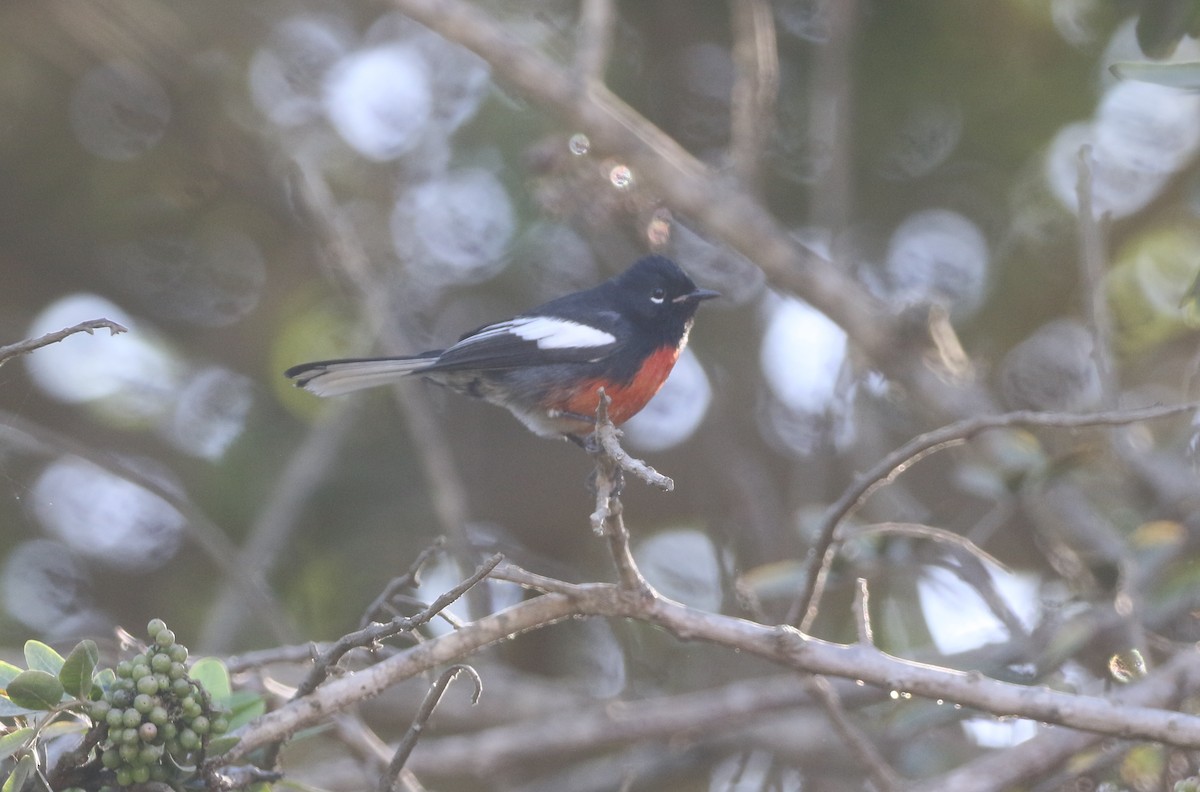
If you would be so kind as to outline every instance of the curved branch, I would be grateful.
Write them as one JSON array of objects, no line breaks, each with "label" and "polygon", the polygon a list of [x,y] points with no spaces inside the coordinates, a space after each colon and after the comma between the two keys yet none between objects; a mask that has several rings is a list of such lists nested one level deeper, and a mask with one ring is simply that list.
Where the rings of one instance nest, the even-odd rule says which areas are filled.
[{"label": "curved branch", "polygon": [[571,617],[598,616],[633,619],[655,625],[683,640],[700,640],[750,653],[794,670],[860,680],[878,687],[948,701],[1005,716],[1016,716],[1117,737],[1148,739],[1188,748],[1200,748],[1200,717],[1153,708],[1165,704],[1177,691],[1200,684],[1200,655],[1194,650],[1182,652],[1173,662],[1147,680],[1106,699],[1000,682],[975,672],[963,672],[895,658],[871,646],[835,644],[811,638],[788,626],[768,626],[740,619],[696,610],[645,591],[630,591],[611,584],[563,585],[558,587],[567,593],[546,594],[483,618],[455,632],[423,643],[355,674],[328,682],[311,695],[255,720],[239,735],[242,742],[213,762],[220,764],[234,763],[257,748],[320,721],[329,714],[377,694],[400,681],[440,665],[455,662],[487,646]]},{"label": "curved branch", "polygon": [[807,631],[815,619],[827,576],[838,549],[836,530],[877,489],[890,483],[913,464],[928,455],[960,444],[989,429],[1024,427],[1076,428],[1095,426],[1116,426],[1169,417],[1200,409],[1200,401],[1181,404],[1089,413],[1021,411],[968,418],[917,436],[885,457],[864,473],[827,509],[820,522],[804,586],[791,607],[785,621]]}]

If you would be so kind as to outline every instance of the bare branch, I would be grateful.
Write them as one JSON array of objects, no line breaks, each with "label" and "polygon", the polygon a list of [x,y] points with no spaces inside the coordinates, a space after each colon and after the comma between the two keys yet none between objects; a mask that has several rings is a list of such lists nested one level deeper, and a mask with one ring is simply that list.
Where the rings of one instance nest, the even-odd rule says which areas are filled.
[{"label": "bare branch", "polygon": [[859,537],[875,535],[884,535],[903,536],[924,539],[949,545],[969,555],[979,561],[1007,571],[1006,565],[982,549],[968,538],[950,531],[926,524],[891,521],[866,525],[855,531],[854,536]]},{"label": "bare branch", "polygon": [[486,577],[503,559],[502,554],[495,554],[478,567],[475,573],[440,596],[424,610],[410,617],[399,617],[383,624],[376,623],[344,636],[323,652],[306,678],[298,687],[293,700],[309,695],[329,676],[330,670],[345,654],[355,648],[366,647],[401,633],[409,632],[428,622]]},{"label": "bare branch", "polygon": [[92,335],[96,329],[108,329],[112,336],[129,331],[125,327],[111,320],[102,318],[86,321],[65,329],[49,333],[38,338],[21,341],[7,346],[0,346],[0,365],[4,364],[7,360],[30,353],[38,349],[61,341],[77,333],[85,333]]},{"label": "bare branch", "polygon": [[468,673],[475,683],[472,704],[477,703],[482,691],[482,681],[478,673],[470,665],[456,664],[444,671],[428,692],[404,737],[401,741],[385,773],[381,776],[378,788],[380,792],[390,792],[393,788],[416,744],[425,726],[449,685],[461,673]]},{"label": "bare branch", "polygon": [[913,464],[928,455],[961,444],[981,433],[992,429],[1019,427],[1076,428],[1091,426],[1116,426],[1169,417],[1200,409],[1200,401],[1180,404],[1082,414],[1077,413],[1023,411],[971,417],[919,435],[885,457],[863,474],[827,509],[820,522],[804,586],[793,603],[785,621],[789,624],[799,623],[802,631],[808,631],[816,617],[825,582],[838,549],[836,532],[841,523],[857,510],[875,490],[890,483]]},{"label": "bare branch", "polygon": [[779,81],[779,66],[773,13],[769,0],[732,0],[733,57],[735,78],[731,99],[732,128],[731,157],[734,173],[745,188],[752,193],[759,192],[761,159],[774,128],[775,106]]},{"label": "bare branch", "polygon": [[444,537],[439,537],[421,552],[405,573],[389,582],[384,589],[368,607],[365,611],[360,621],[360,628],[364,628],[373,621],[376,614],[380,613],[396,594],[403,589],[415,587],[419,585],[421,571],[434,555],[441,551],[445,543]]},{"label": "bare branch", "polygon": [[863,732],[851,722],[835,689],[825,677],[818,675],[810,678],[808,686],[814,697],[822,706],[837,732],[854,755],[863,763],[876,789],[880,792],[892,792],[899,787],[901,780]]},{"label": "bare branch", "polygon": [[600,616],[634,619],[658,626],[683,640],[700,640],[749,653],[794,670],[854,679],[879,687],[952,702],[1005,716],[1018,716],[1124,738],[1148,739],[1188,748],[1200,748],[1200,717],[1158,708],[1182,692],[1200,686],[1200,654],[1194,648],[1182,652],[1163,670],[1106,698],[1074,694],[995,681],[976,672],[963,672],[900,659],[863,644],[839,645],[817,640],[786,626],[768,626],[733,617],[699,611],[644,591],[631,591],[611,584],[563,585],[571,594],[546,594],[482,618],[453,633],[431,639],[350,676],[331,680],[309,695],[257,719],[240,733],[241,742],[213,763],[234,763],[251,751],[319,721],[330,713],[376,695],[399,681],[444,664],[456,662],[486,646],[573,616]]},{"label": "bare branch", "polygon": [[596,509],[589,518],[595,532],[608,538],[612,555],[623,588],[651,595],[652,589],[639,571],[630,549],[628,532],[623,521],[623,505],[619,497],[624,481],[624,472],[628,471],[670,492],[674,485],[670,479],[660,475],[646,464],[629,456],[618,444],[619,432],[609,419],[607,410],[610,399],[601,387],[596,413],[595,429],[585,443],[596,462],[592,480],[596,495]]}]

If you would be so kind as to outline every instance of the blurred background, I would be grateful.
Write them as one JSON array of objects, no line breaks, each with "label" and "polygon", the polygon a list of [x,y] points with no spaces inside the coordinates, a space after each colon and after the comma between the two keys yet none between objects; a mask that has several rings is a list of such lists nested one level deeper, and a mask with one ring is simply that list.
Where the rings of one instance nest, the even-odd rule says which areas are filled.
[{"label": "blurred background", "polygon": [[[921,404],[800,295],[775,291],[754,264],[677,216],[617,153],[595,151],[585,133],[497,79],[485,62],[380,2],[17,2],[0,4],[0,345],[104,316],[131,332],[76,336],[0,367],[0,645],[11,650],[31,636],[64,643],[161,616],[196,653],[230,653],[345,634],[378,592],[439,535],[448,538],[419,595],[430,600],[495,550],[535,572],[580,582],[613,578],[606,548],[590,531],[589,459],[572,445],[535,438],[503,411],[419,383],[324,401],[293,389],[281,371],[311,359],[440,349],[468,330],[613,275],[650,249],[668,252],[702,285],[726,296],[701,307],[687,352],[661,395],[627,427],[627,448],[676,480],[671,495],[629,483],[625,513],[645,575],[667,595],[706,609],[781,621],[798,589],[818,516],[860,472],[915,434],[978,409],[1081,410],[1192,399],[1197,362],[1190,290],[1200,268],[1200,94],[1112,77],[1111,63],[1145,58],[1137,40],[1138,3],[1076,0],[978,2],[773,0],[778,96],[764,129],[759,197],[775,218],[894,309],[943,305],[964,347],[972,397],[950,411]],[[1101,685],[1115,657],[1194,638],[1198,492],[1188,418],[1121,430],[1009,432],[928,459],[867,502],[859,521],[920,523],[967,536],[1000,562],[987,565],[925,538],[868,530],[845,545],[814,634],[852,641],[849,601],[856,576],[870,580],[879,644],[898,655],[935,659],[1021,638],[1033,675]],[[615,4],[607,82],[618,95],[719,173],[728,172],[734,62],[728,4],[657,0]],[[591,702],[682,691],[763,674],[762,664],[625,625],[590,622],[557,626],[493,652],[491,663]],[[644,772],[653,789],[858,789],[853,762],[796,768],[805,752],[744,737]],[[577,3],[477,3],[522,43],[568,68],[580,45]],[[923,739],[883,741],[903,773],[925,776],[1033,733],[972,731],[953,719]],[[1081,276],[1077,188],[1081,146],[1088,145],[1094,212],[1111,216],[1098,275]],[[463,618],[522,596],[499,585],[458,608]],[[1097,301],[1111,312],[1111,331],[1097,339],[1088,308]],[[873,724],[882,731],[911,729],[912,710]],[[1200,60],[1197,42],[1184,36],[1169,58]]]}]

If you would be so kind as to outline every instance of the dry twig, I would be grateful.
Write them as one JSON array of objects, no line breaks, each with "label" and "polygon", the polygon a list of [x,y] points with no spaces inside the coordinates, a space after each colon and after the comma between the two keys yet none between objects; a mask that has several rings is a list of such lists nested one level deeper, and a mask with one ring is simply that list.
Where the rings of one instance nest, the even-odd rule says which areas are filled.
[{"label": "dry twig", "polygon": [[0,365],[13,358],[30,353],[36,350],[61,341],[76,333],[85,333],[92,335],[96,329],[108,329],[112,335],[128,332],[127,328],[111,320],[101,318],[87,321],[58,331],[52,332],[35,339],[24,340],[10,345],[0,346]]}]

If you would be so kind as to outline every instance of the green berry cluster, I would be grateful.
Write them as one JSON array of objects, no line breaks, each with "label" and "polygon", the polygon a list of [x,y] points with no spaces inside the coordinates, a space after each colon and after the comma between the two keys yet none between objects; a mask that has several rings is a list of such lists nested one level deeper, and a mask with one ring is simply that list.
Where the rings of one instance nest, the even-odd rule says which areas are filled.
[{"label": "green berry cluster", "polygon": [[120,661],[115,668],[116,679],[98,700],[89,703],[89,713],[95,723],[107,725],[107,734],[100,744],[102,765],[115,773],[117,786],[127,786],[151,781],[170,782],[198,762],[210,736],[222,734],[228,727],[227,713],[213,708],[203,688],[188,677],[186,664],[188,648],[176,642],[174,634],[161,619],[152,619],[147,626],[150,646],[130,659]]}]

